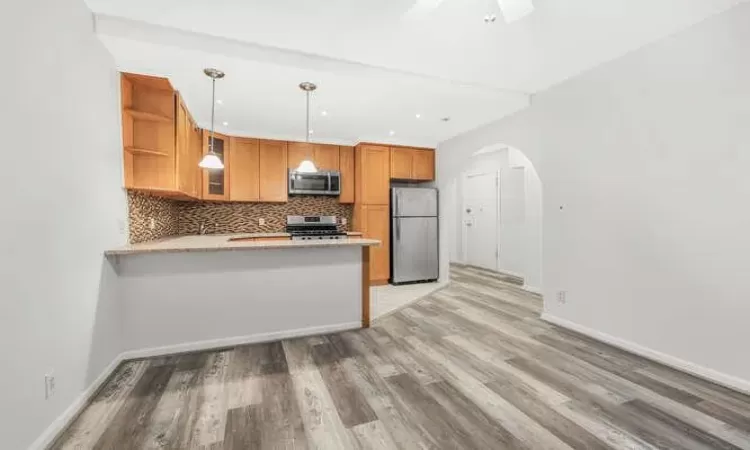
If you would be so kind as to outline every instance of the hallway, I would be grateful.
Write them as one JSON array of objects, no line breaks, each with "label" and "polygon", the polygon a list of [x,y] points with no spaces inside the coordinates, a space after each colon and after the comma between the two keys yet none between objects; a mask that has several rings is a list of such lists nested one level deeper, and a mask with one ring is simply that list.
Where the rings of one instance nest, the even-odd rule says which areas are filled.
[{"label": "hallway", "polygon": [[689,449],[750,448],[750,398],[540,321],[541,299],[482,270],[453,266],[451,285],[375,322],[371,329],[125,363],[53,447],[57,449],[88,448],[208,448],[212,449],[287,448],[351,449],[355,448],[524,449],[682,448]]}]

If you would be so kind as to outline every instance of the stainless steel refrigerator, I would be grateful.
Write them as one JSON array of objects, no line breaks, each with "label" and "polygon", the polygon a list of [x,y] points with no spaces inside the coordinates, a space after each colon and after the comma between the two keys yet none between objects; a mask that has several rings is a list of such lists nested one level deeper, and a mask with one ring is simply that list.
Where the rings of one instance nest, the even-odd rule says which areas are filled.
[{"label": "stainless steel refrigerator", "polygon": [[431,188],[414,188],[399,187],[391,189],[391,284],[398,284],[438,280],[438,190]]}]

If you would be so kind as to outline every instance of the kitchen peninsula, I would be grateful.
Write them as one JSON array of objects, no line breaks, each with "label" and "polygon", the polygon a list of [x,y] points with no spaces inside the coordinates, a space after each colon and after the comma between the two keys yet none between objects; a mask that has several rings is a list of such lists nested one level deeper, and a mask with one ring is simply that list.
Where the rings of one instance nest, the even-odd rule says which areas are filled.
[{"label": "kitchen peninsula", "polygon": [[379,241],[354,237],[336,240],[293,240],[272,234],[240,234],[234,235],[185,236],[125,246],[105,253],[115,269],[124,324],[125,342],[140,356],[158,355],[345,330],[369,326],[369,250]]},{"label": "kitchen peninsula", "polygon": [[[211,128],[200,128],[189,112],[186,101],[166,78],[129,73],[121,73],[121,107],[123,150],[123,187],[127,190],[129,244],[105,253],[115,275],[128,358],[167,354],[339,331],[369,326],[369,286],[387,284],[390,276],[390,182],[416,184],[435,180],[434,149],[365,142],[347,145],[311,141],[308,133],[303,142],[215,133],[214,117],[216,101],[212,98]],[[205,69],[214,89],[223,73],[215,69]],[[304,82],[300,84],[308,105],[313,84]]]}]

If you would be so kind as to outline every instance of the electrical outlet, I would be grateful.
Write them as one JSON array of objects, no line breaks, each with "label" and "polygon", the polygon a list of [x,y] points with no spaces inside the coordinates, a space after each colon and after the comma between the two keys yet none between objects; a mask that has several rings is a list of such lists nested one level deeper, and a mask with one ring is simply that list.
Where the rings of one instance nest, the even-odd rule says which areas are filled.
[{"label": "electrical outlet", "polygon": [[45,379],[45,400],[49,399],[54,395],[55,391],[55,377],[53,373],[45,374],[44,381]]},{"label": "electrical outlet", "polygon": [[150,230],[154,230],[156,226],[156,222],[154,217],[150,218],[149,226]]},{"label": "electrical outlet", "polygon": [[347,222],[347,218],[343,217],[341,219],[341,224],[343,225],[347,225],[348,221]]},{"label": "electrical outlet", "polygon": [[265,219],[263,218],[259,218],[258,221],[258,225],[260,226],[264,226],[265,224]]},{"label": "electrical outlet", "polygon": [[560,304],[566,304],[567,300],[567,291],[563,291],[557,291],[557,302]]}]

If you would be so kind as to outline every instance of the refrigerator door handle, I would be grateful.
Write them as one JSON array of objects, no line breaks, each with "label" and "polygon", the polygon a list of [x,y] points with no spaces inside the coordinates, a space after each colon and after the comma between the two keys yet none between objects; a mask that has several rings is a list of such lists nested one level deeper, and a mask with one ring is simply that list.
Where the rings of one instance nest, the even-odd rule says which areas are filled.
[{"label": "refrigerator door handle", "polygon": [[401,226],[400,224],[400,220],[396,220],[395,223],[395,228],[396,228],[395,233],[396,237],[395,235],[397,241],[400,240],[400,230]]},{"label": "refrigerator door handle", "polygon": [[400,215],[400,203],[401,199],[399,191],[395,190],[397,191],[394,191],[395,197],[394,213],[394,217],[399,217]]}]

